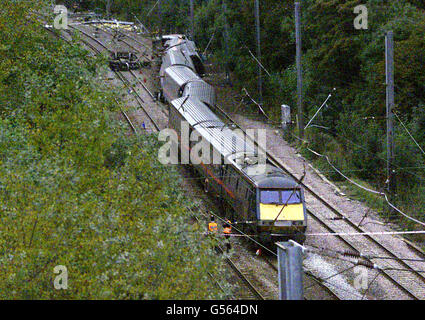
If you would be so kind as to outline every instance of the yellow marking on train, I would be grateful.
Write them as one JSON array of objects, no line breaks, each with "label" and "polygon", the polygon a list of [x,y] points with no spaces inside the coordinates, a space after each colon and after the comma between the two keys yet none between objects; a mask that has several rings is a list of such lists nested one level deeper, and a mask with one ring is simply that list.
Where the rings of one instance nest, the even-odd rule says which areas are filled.
[{"label": "yellow marking on train", "polygon": [[[278,217],[277,221],[304,221],[304,215],[303,204],[293,204],[291,205],[287,205],[283,210],[279,217]],[[274,221],[281,211],[284,206],[283,205],[265,204],[260,204],[260,219],[266,221]]]}]

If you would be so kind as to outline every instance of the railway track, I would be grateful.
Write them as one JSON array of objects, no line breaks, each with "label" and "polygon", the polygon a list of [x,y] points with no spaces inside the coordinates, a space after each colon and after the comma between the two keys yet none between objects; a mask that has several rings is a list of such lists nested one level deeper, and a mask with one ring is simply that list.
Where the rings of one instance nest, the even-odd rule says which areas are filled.
[{"label": "railway track", "polygon": [[[255,286],[249,279],[249,274],[245,272],[233,261],[228,256],[225,260],[229,266],[248,290],[251,294],[251,298],[260,300],[264,300],[266,299],[262,293]],[[70,29],[74,30],[83,34],[87,38],[91,40],[79,39],[83,44],[90,48],[95,55],[99,55],[104,51],[111,52],[105,45],[85,31],[70,25]],[[118,71],[113,71],[120,81],[135,94],[136,100],[139,105],[144,111],[151,121],[156,131],[160,130],[159,126],[151,117],[143,105],[144,101],[140,95],[138,94],[136,89],[122,73]],[[154,96],[150,91],[137,76],[133,71],[129,72],[145,90],[152,99],[155,100]],[[122,110],[120,111],[128,123],[134,133],[138,133],[136,127],[131,120],[127,113]],[[218,282],[210,274],[209,276],[215,281],[216,285],[224,291]],[[216,249],[222,254],[224,254],[223,250],[219,247]],[[61,35],[62,39],[68,42],[70,40]],[[195,215],[194,216],[199,222],[199,218]],[[68,35],[72,36],[71,31]],[[48,27],[47,30],[52,31]],[[95,46],[92,42],[96,44]],[[117,105],[118,101],[116,101]]]},{"label": "railway track", "polygon": [[[113,71],[119,80],[134,94],[136,102],[147,118],[149,122],[151,127],[156,131],[160,131],[160,126],[157,121],[153,119],[153,118],[147,110],[144,104],[145,102],[136,89],[126,77],[123,72],[119,71]],[[109,54],[114,51],[111,50],[104,44],[86,31],[79,28],[73,25],[68,25],[69,29],[73,30],[85,36],[88,40],[84,39],[80,39],[81,42],[88,47],[95,55],[99,55],[103,52],[107,52]],[[156,100],[153,94],[142,81],[138,78],[136,74],[130,70],[130,74],[140,83],[145,91],[151,96],[154,101]],[[133,132],[137,132],[136,128],[131,120],[129,115],[125,111],[121,109],[121,112],[124,118],[129,124]],[[47,17],[40,13],[34,12],[34,14],[38,15],[41,19],[45,19]],[[124,41],[128,46],[134,49],[139,52],[142,52],[136,48],[128,43]],[[71,41],[62,35],[60,36],[63,40],[69,43]],[[71,37],[72,39],[72,34],[69,30],[65,30]],[[54,33],[50,28],[44,27],[48,31]],[[136,39],[128,35],[126,36],[132,39],[137,40]],[[111,33],[107,33],[108,35],[112,35]],[[147,45],[143,44],[145,47]],[[147,53],[142,53],[145,55]],[[164,112],[162,108],[160,109]],[[105,33],[107,32],[103,30]]]},{"label": "railway track", "polygon": [[[242,282],[248,289],[251,293],[254,299],[261,300],[267,300],[266,295],[267,294],[262,294],[258,288],[253,284],[253,280],[250,280],[251,276],[249,275],[253,274],[244,270],[235,262],[230,258],[226,258],[226,262]],[[219,246],[217,249],[219,253],[223,255],[224,253],[223,249]]]},{"label": "railway track", "polygon": [[[116,76],[131,92],[134,96],[136,102],[147,118],[149,122],[148,126],[152,128],[156,131],[160,131],[160,126],[157,122],[150,114],[147,109],[145,105],[145,101],[138,92],[135,86],[131,84],[130,80],[125,76],[124,72],[118,71],[113,71]],[[86,45],[97,55],[102,53],[102,51],[111,52],[109,48],[100,41],[85,31],[80,29],[73,26],[69,26],[71,29],[81,33],[90,40],[80,39]],[[135,128],[128,116],[123,110],[122,112],[125,118],[132,128]],[[136,75],[132,71],[130,74],[140,81]],[[151,93],[146,86],[143,87],[150,95]],[[95,43],[103,49],[97,48],[91,41]],[[132,130],[135,131],[135,129]]]},{"label": "railway track", "polygon": [[[114,33],[118,34],[129,39],[129,41],[133,41],[133,45],[127,41],[123,39],[119,39],[118,41],[120,41],[127,45],[129,48],[137,52],[141,53],[144,57],[146,59],[150,61],[152,60],[149,56],[148,52],[149,48],[146,44],[132,36],[128,34],[127,33],[117,29],[112,29],[106,26],[107,25],[103,25],[100,28],[103,32],[108,34],[110,36],[114,36]],[[141,46],[146,49],[143,51],[137,46]]]},{"label": "railway track", "polygon": [[[247,299],[266,300],[266,294],[261,293],[259,289],[254,285],[249,273],[244,270],[234,261],[229,257],[225,257],[225,260],[229,267],[230,267],[241,282],[247,289],[250,293],[250,296],[243,296],[243,300]],[[199,225],[205,225],[194,212],[190,210],[193,216],[196,220]],[[217,246],[216,249],[217,252],[222,255],[225,256],[224,250],[219,246]]]},{"label": "railway track", "polygon": [[[365,259],[369,262],[379,264],[382,274],[399,289],[409,297],[413,299],[425,299],[425,278],[421,272],[423,270],[418,270],[410,263],[400,258],[384,241],[376,239],[374,236],[363,234],[367,231],[357,225],[327,201],[319,195],[310,187],[304,183],[294,174],[279,160],[269,152],[263,150],[268,156],[270,160],[301,184],[308,194],[313,198],[326,210],[320,210],[321,214],[316,210],[309,209],[307,214],[332,234],[342,233],[358,233],[363,235],[358,237],[352,238],[340,235],[334,235],[355,253],[373,256],[378,258]],[[136,94],[138,103],[144,111],[148,118],[150,118],[154,127],[159,131],[159,126],[150,116],[148,111],[144,109],[143,105],[144,101],[137,93],[135,89],[122,74],[116,73],[122,82]],[[72,27],[83,34],[98,45],[94,45],[85,40],[85,43],[94,49],[98,54],[105,50],[109,52],[111,51],[99,41],[86,32],[75,27]],[[425,258],[425,253],[413,244],[407,241],[405,241],[407,247],[414,252],[421,259]],[[246,131],[232,119],[228,114],[218,107],[224,117],[236,124],[244,132]],[[336,219],[331,220],[325,216],[323,212],[331,212]],[[152,98],[155,99],[151,92],[145,86],[145,89]],[[132,71],[130,74],[141,82]],[[252,141],[261,149],[262,149],[253,138]],[[102,47],[101,51],[95,46]]]},{"label": "railway track", "polygon": [[[282,169],[305,189],[306,193],[316,200],[315,206],[318,207],[317,201],[322,207],[319,214],[317,208],[314,212],[310,207],[307,211],[310,217],[316,221],[330,233],[335,234],[335,237],[341,241],[351,250],[355,253],[367,256],[373,256],[382,258],[364,259],[372,264],[376,264],[380,266],[380,270],[384,276],[388,280],[411,299],[421,300],[425,298],[425,276],[422,274],[423,270],[418,270],[408,262],[405,261],[390,249],[388,244],[378,240],[373,235],[364,234],[368,232],[357,225],[326,200],[319,195],[309,186],[293,173],[275,156],[258,145],[257,141],[245,133],[247,132],[229,115],[217,105],[217,108],[223,116],[236,125],[261,151],[266,153],[268,158],[278,167]],[[425,259],[425,253],[412,243],[405,241],[406,246],[416,254],[416,259]],[[357,233],[363,235],[350,238],[348,236],[336,235],[339,233]],[[331,213],[328,217],[324,216],[326,212]],[[328,218],[333,215],[333,219]]]},{"label": "railway track", "polygon": [[[112,28],[106,25],[114,23],[111,21],[93,20],[86,22],[78,22],[74,23],[74,26],[78,25],[81,26],[86,26],[90,27],[94,26],[95,30],[97,29],[101,30],[105,33],[114,38],[118,35],[127,38],[135,44],[131,44],[124,40],[118,38],[117,40],[122,42],[132,49],[139,52],[144,56],[149,59],[148,51],[151,50],[147,44],[133,36],[128,34],[129,30],[120,30],[118,21],[114,22],[117,27],[118,28]],[[142,47],[146,50],[142,52],[138,46]]]},{"label": "railway track", "polygon": [[[252,283],[249,279],[249,273],[243,271],[237,267],[236,263],[229,258],[225,259],[231,268],[238,276],[243,284],[247,287],[254,297],[261,300],[265,300],[265,297],[260,292]],[[130,70],[129,72],[133,77],[146,91],[153,101],[157,101],[152,93],[146,86],[137,76],[134,72]],[[139,100],[144,103],[143,99],[138,95],[135,89],[131,86],[126,78],[119,72],[115,72],[122,82],[126,83],[126,85],[132,88],[136,93]],[[335,299],[339,299],[337,295],[328,287],[323,283],[317,280],[317,283]],[[109,49],[105,46],[98,40],[86,32],[81,30],[77,28],[77,30],[83,33],[87,37],[94,41],[103,47],[104,51]],[[312,278],[317,279],[311,272],[308,276]],[[141,105],[147,115],[150,117],[148,111]],[[270,264],[276,272],[277,272],[277,268],[271,264]],[[156,129],[159,130],[159,126],[155,125]],[[164,113],[165,114],[162,108],[160,108]]]},{"label": "railway track", "polygon": [[[326,285],[325,284],[322,279],[321,279],[316,276],[310,271],[306,270],[305,273],[306,276],[312,279],[313,283],[314,282],[324,290],[328,296],[330,300],[340,300],[340,298],[338,294],[332,289]],[[276,264],[266,257],[263,257],[264,261],[277,273],[278,273],[277,261],[276,260]]]},{"label": "railway track", "polygon": [[[235,262],[233,262],[230,258],[226,258],[227,263],[251,294],[253,298],[261,300],[265,300],[264,296],[260,292],[252,283],[249,279],[249,275],[245,272],[240,269]],[[137,92],[134,87],[130,84],[128,80],[121,72],[115,71],[115,73],[120,80],[129,88],[131,88],[136,95],[138,101],[145,112],[148,116],[152,119],[144,108],[142,104],[144,101]],[[78,29],[79,28],[71,27],[81,32],[87,37],[91,39],[100,45],[101,45],[104,50],[110,50],[99,41],[90,35],[86,32]],[[147,92],[152,99],[154,99],[153,94],[149,90],[132,71],[128,72],[138,81]],[[85,41],[83,42],[98,54],[102,52],[91,44]],[[132,128],[135,128],[126,114],[125,116],[129,123]],[[223,255],[223,250],[219,247],[216,249]],[[155,125],[156,130],[159,131],[159,126],[152,120]],[[135,131],[135,129],[132,130]]]},{"label": "railway track", "polygon": [[[331,300],[341,300],[340,296],[329,286],[327,282],[314,275],[311,271],[305,270],[304,274],[310,279],[312,283],[314,283],[314,287],[320,287],[327,297]],[[272,270],[276,275],[277,278],[278,276],[277,258],[275,255],[273,258],[273,263],[268,256],[261,255],[259,259],[262,259]],[[239,230],[235,229],[235,231],[242,236],[246,236]],[[265,248],[266,252],[275,254],[269,248]],[[309,300],[305,295],[304,299]],[[306,288],[312,288],[313,286],[310,286]]]}]

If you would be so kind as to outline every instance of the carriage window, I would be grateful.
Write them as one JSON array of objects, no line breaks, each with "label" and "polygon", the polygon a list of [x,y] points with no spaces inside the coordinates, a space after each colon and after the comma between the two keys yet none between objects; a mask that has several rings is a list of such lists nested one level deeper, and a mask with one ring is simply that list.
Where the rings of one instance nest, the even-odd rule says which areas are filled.
[{"label": "carriage window", "polygon": [[280,202],[280,200],[279,191],[262,191],[261,194],[261,203],[266,204],[279,204]]},{"label": "carriage window", "polygon": [[282,202],[280,203],[284,204],[288,203],[289,204],[296,204],[301,203],[301,195],[300,191],[288,190],[281,192],[282,198]]}]

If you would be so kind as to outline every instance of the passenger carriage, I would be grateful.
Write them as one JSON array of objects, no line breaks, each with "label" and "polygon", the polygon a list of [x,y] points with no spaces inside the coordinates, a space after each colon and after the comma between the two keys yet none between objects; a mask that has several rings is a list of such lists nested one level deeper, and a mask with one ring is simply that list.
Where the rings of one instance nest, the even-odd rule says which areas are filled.
[{"label": "passenger carriage", "polygon": [[[225,123],[212,111],[216,105],[216,97],[214,88],[201,79],[194,64],[183,60],[179,54],[172,53],[174,47],[188,48],[182,43],[186,41],[182,36],[170,36],[166,43],[166,49],[161,70],[161,85],[164,97],[169,104],[169,126],[177,131],[180,143],[194,132],[209,146],[208,152],[204,152],[198,147],[199,141],[189,142],[185,146],[178,142],[183,152],[196,150],[195,155],[196,161],[191,164],[211,192],[226,205],[225,215],[234,222],[238,222],[238,226],[246,232],[260,236],[262,242],[269,243],[282,240],[293,239],[302,243],[307,225],[307,219],[303,189],[291,178],[264,156],[263,163],[259,162],[261,155],[253,144],[245,138],[242,132],[235,132],[229,125]],[[190,128],[188,133],[182,132],[182,122],[186,122]]]}]

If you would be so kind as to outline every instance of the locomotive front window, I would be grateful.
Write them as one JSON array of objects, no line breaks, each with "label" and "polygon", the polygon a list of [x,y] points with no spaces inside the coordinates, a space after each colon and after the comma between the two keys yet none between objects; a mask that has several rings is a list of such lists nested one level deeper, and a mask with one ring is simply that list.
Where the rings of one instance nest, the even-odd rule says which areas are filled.
[{"label": "locomotive front window", "polygon": [[261,197],[260,202],[263,204],[287,204],[289,205],[294,204],[298,204],[302,203],[300,190],[284,190],[280,191],[276,190],[265,190],[261,191]]},{"label": "locomotive front window", "polygon": [[300,191],[286,190],[281,192],[282,198],[282,204],[297,204],[301,203],[301,195]]},{"label": "locomotive front window", "polygon": [[279,204],[280,202],[280,198],[279,191],[262,191],[261,194],[261,203],[266,204]]}]

